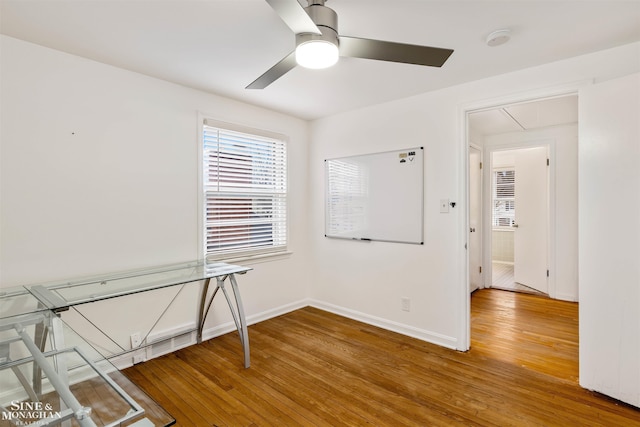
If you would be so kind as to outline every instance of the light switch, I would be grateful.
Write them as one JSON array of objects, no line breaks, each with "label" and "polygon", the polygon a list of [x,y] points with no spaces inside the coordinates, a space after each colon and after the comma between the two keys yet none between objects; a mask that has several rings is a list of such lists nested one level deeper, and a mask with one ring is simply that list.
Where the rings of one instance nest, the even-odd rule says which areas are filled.
[{"label": "light switch", "polygon": [[450,204],[449,199],[441,199],[440,202],[440,213],[449,213],[449,208]]}]

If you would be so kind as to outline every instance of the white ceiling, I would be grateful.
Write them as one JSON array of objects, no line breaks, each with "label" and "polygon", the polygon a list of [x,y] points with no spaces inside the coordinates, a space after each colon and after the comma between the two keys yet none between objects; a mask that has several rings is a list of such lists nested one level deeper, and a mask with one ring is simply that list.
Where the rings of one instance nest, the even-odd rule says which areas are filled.
[{"label": "white ceiling", "polygon": [[[339,112],[410,96],[433,90],[612,47],[640,40],[640,1],[538,0],[469,1],[455,0],[331,0],[326,3],[339,14],[339,32],[343,35],[448,48],[456,50],[442,68],[435,68],[343,57],[335,67],[325,70],[308,70],[297,67],[264,90],[246,90],[246,86],[294,49],[294,35],[264,0],[0,0],[0,30],[3,34],[194,88],[218,94],[308,119],[318,118]],[[484,41],[488,34],[501,27],[512,29],[512,41],[499,47],[488,47]]]},{"label": "white ceiling", "polygon": [[480,135],[492,135],[510,132],[515,132],[568,124],[578,123],[578,102],[577,95],[572,95],[510,105],[490,110],[475,112],[469,115],[469,126],[473,134]]}]

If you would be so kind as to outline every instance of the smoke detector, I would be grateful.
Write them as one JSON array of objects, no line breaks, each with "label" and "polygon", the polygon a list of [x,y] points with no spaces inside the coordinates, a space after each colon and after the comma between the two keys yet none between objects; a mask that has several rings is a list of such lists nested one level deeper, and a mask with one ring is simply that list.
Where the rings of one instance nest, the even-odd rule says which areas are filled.
[{"label": "smoke detector", "polygon": [[510,40],[511,36],[511,31],[508,29],[500,29],[502,30],[497,30],[488,35],[486,39],[486,44],[491,47],[498,46],[504,44]]}]

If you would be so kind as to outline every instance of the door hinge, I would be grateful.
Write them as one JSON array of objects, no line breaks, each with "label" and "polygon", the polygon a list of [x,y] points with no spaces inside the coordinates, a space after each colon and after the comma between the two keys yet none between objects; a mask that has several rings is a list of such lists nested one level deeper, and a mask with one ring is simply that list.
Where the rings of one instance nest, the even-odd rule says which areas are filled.
[{"label": "door hinge", "polygon": [[546,160],[546,165],[549,166],[550,164],[550,160],[548,157]]},{"label": "door hinge", "polygon": [[479,266],[479,272],[481,275],[482,271],[482,266]]},{"label": "door hinge", "polygon": [[483,164],[481,161],[479,164],[479,169],[482,169],[483,168]]},{"label": "door hinge", "polygon": [[550,273],[549,270],[546,270],[546,276],[549,277],[550,277]]}]

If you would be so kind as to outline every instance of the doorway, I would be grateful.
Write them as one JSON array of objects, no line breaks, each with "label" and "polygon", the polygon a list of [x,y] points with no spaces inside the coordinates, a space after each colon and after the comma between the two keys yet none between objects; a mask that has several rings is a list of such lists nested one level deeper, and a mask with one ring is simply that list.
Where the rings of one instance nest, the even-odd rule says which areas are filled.
[{"label": "doorway", "polygon": [[[473,291],[472,282],[476,270],[473,240],[473,208],[476,188],[473,183],[475,147],[479,148],[483,159],[481,194],[481,222],[475,231],[481,235],[480,255],[482,275],[479,288],[495,288],[497,293],[508,285],[499,283],[501,277],[511,285],[519,282],[527,286],[510,290],[518,292],[544,294],[545,298],[578,301],[577,258],[578,254],[577,225],[577,175],[578,132],[577,93],[565,93],[522,102],[513,98],[507,103],[468,109],[466,115],[468,154],[467,188],[469,236],[468,266],[469,290]],[[471,346],[471,315],[467,319],[469,328],[468,345]],[[516,316],[519,309],[517,304],[510,308]],[[471,293],[468,293],[469,314],[472,302]],[[511,253],[510,257],[505,257],[505,247]],[[502,249],[502,259],[494,256]],[[536,226],[530,223],[531,219],[539,220]],[[497,267],[507,267],[506,273]],[[498,323],[491,328],[501,328]]]},{"label": "doorway", "polygon": [[[578,294],[577,257],[577,174],[578,124],[577,95],[572,93],[484,108],[466,111],[468,152],[468,240],[469,244],[468,261],[469,291],[473,290],[474,275],[481,270],[480,287],[492,287],[499,275],[492,256],[499,245],[508,245],[513,254],[511,258],[502,258],[502,267],[506,264],[516,277],[511,282],[520,282],[553,298],[577,302]],[[474,181],[474,156],[478,147],[483,159],[481,195],[482,202],[480,227],[474,227],[474,199],[477,191]],[[504,192],[511,178],[511,200],[494,200],[495,182],[498,177],[501,181],[503,198],[509,198]],[[530,219],[515,216],[530,213],[534,219],[545,220],[532,228]],[[481,237],[480,250],[474,249],[473,228]],[[495,219],[494,208],[502,208],[502,216]],[[536,165],[536,171],[531,172],[525,166],[529,163]],[[475,264],[476,252],[480,253],[481,262],[479,266]],[[525,203],[529,208],[517,210],[518,203]],[[516,159],[522,172],[514,173]],[[515,201],[516,195],[526,197],[522,200]],[[539,190],[530,186],[540,184]],[[517,184],[520,191],[514,191]],[[510,270],[505,275],[510,278]]]}]

